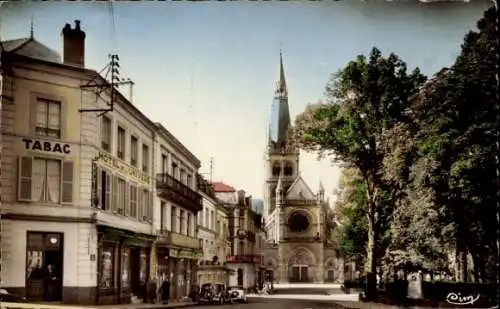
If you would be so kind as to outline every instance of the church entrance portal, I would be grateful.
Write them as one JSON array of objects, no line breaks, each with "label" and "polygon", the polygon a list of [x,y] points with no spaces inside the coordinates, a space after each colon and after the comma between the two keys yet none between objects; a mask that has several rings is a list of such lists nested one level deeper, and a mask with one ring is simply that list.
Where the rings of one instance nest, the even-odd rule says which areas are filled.
[{"label": "church entrance portal", "polygon": [[289,266],[288,271],[288,282],[310,282],[310,269],[314,264],[314,258],[311,252],[305,248],[301,248],[295,250],[290,256],[288,263]]},{"label": "church entrance portal", "polygon": [[308,280],[308,266],[306,265],[296,265],[292,266],[292,272],[291,277],[289,281],[292,282],[307,282]]}]

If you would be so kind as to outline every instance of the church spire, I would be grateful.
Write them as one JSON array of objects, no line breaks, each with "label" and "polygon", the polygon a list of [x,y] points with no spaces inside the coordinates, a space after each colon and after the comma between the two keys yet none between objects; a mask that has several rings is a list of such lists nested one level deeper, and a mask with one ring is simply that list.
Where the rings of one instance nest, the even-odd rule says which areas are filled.
[{"label": "church spire", "polygon": [[30,28],[30,39],[34,39],[34,21],[33,14],[31,15]]},{"label": "church spire", "polygon": [[291,123],[288,104],[288,92],[285,77],[282,53],[280,49],[280,55],[279,76],[276,84],[276,88],[271,113],[270,129],[269,131],[270,135],[269,141],[273,143],[279,148],[285,147],[287,136],[287,132]]},{"label": "church spire", "polygon": [[275,94],[276,92],[276,96],[285,97],[287,97],[288,93],[287,92],[287,88],[284,70],[282,52],[280,49],[280,61],[279,78],[277,82],[276,89]]}]

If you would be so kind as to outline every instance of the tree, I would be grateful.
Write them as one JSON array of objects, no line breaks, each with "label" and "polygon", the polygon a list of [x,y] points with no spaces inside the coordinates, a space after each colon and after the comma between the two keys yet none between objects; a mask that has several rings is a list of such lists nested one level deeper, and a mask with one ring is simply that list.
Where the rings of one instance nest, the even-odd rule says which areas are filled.
[{"label": "tree", "polygon": [[433,166],[422,179],[420,188],[432,193],[430,199],[440,214],[441,226],[443,230],[442,238],[455,246],[458,262],[457,275],[463,281],[467,276],[467,253],[472,255],[476,272],[476,279],[491,281],[495,279],[491,257],[495,255],[495,203],[496,199],[495,162],[495,148],[497,124],[496,95],[495,67],[498,61],[495,50],[495,41],[498,34],[495,28],[495,9],[486,10],[483,18],[477,24],[478,32],[471,31],[465,36],[461,52],[451,69],[437,77],[434,85],[427,92],[421,104],[415,108],[419,128],[415,138],[419,156],[433,162]]},{"label": "tree", "polygon": [[340,181],[341,189],[334,208],[335,215],[340,224],[336,231],[336,241],[341,249],[346,260],[354,261],[358,267],[363,266],[365,262],[367,235],[366,203],[366,195],[363,180],[358,170],[354,168],[347,168],[343,170],[342,177]]},{"label": "tree", "polygon": [[332,77],[326,88],[326,99],[324,103],[309,106],[296,118],[295,134],[299,145],[305,150],[318,152],[320,155],[329,154],[335,159],[358,169],[362,176],[366,197],[366,210],[368,225],[368,245],[367,260],[369,267],[367,298],[375,297],[380,229],[386,218],[384,211],[385,204],[388,200],[383,174],[382,163],[385,154],[379,147],[379,137],[396,123],[405,119],[404,113],[409,98],[426,79],[417,69],[408,75],[406,64],[393,53],[384,58],[378,48],[373,48],[368,59],[361,55]]}]

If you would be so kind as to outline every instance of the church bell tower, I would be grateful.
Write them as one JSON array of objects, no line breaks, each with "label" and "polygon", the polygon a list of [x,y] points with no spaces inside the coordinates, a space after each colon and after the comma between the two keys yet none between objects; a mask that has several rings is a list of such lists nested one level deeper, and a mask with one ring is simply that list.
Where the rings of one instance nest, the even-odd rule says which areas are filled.
[{"label": "church bell tower", "polygon": [[280,50],[279,69],[279,74],[274,95],[269,126],[266,153],[266,167],[265,198],[265,216],[270,216],[276,209],[276,196],[278,181],[280,178],[281,194],[286,195],[286,191],[298,176],[299,156],[299,151],[291,139],[291,124],[288,101],[288,91],[285,76],[282,54]]}]

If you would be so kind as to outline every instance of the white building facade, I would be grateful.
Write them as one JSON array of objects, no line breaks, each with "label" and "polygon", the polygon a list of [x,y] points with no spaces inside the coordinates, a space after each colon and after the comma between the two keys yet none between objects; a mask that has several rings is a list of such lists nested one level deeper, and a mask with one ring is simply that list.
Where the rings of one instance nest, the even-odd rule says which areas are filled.
[{"label": "white building facade", "polygon": [[[189,263],[185,260],[196,260],[202,252],[196,236],[196,212],[201,209],[201,197],[196,191],[196,176],[200,161],[163,127],[147,118],[126,98],[117,91],[112,91],[109,83],[95,71],[86,69],[84,64],[85,34],[76,20],[74,28],[67,24],[63,30],[63,60],[58,54],[31,37],[3,42],[1,81],[2,151],[1,182],[2,201],[1,242],[2,288],[35,302],[50,301],[84,305],[129,303],[132,297],[144,298],[145,282],[162,274],[157,247],[175,248],[160,256],[162,261],[175,262],[165,272],[180,289],[171,289],[174,297],[187,296],[188,286],[194,283],[189,268],[196,266],[196,262]],[[162,153],[168,153],[167,160],[161,160]]]}]

